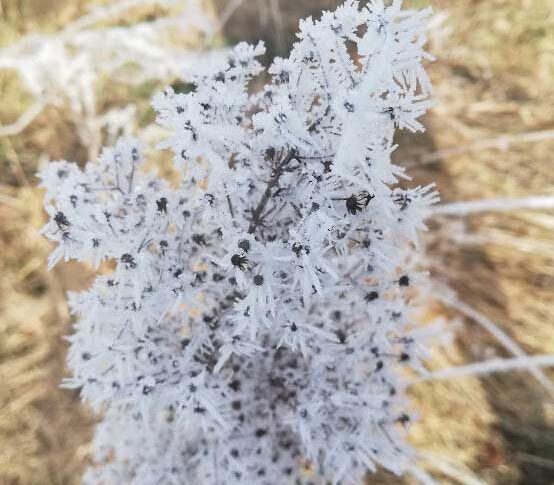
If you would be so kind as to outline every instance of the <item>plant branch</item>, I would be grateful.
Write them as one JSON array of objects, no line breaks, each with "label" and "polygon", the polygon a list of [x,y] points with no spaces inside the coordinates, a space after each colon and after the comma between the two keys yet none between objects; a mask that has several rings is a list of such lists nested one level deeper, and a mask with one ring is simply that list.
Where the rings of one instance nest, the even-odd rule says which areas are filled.
[{"label": "plant branch", "polygon": [[278,185],[280,178],[283,174],[287,166],[292,160],[297,159],[296,150],[290,149],[287,154],[273,169],[271,177],[267,184],[266,188],[261,199],[255,209],[252,210],[252,218],[249,226],[248,233],[253,234],[257,228],[263,221],[262,215],[268,202],[271,197],[273,189]]}]

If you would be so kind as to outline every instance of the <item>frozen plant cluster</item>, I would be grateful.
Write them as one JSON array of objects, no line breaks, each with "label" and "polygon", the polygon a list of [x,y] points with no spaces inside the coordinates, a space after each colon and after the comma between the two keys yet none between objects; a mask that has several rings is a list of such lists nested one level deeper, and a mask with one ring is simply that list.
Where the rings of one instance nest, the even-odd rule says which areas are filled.
[{"label": "frozen plant cluster", "polygon": [[65,385],[81,389],[82,398],[104,414],[93,444],[98,465],[87,470],[85,484],[154,484],[257,485],[362,483],[364,474],[381,466],[401,475],[411,466],[412,454],[405,438],[411,417],[406,392],[405,370],[420,370],[422,346],[409,319],[415,287],[426,280],[410,263],[428,206],[438,199],[432,187],[400,188],[403,169],[391,163],[396,129],[422,130],[418,119],[429,106],[430,83],[423,68],[427,11],[402,10],[399,0],[386,7],[380,0],[362,6],[350,0],[333,12],[324,12],[320,21],[304,20],[289,58],[274,60],[267,85],[251,95],[252,80],[263,71],[257,59],[264,47],[239,44],[224,59],[207,57],[186,76],[197,87],[187,95],[167,89],[153,100],[159,123],[170,132],[163,146],[172,150],[179,180],[175,185],[142,168],[141,146],[133,139],[122,140],[83,170],[68,162],[53,162],[41,173],[50,217],[44,233],[58,244],[49,261],[78,260],[114,268],[98,276],[88,291],[70,295],[70,306],[77,317],[68,360],[74,376]]}]

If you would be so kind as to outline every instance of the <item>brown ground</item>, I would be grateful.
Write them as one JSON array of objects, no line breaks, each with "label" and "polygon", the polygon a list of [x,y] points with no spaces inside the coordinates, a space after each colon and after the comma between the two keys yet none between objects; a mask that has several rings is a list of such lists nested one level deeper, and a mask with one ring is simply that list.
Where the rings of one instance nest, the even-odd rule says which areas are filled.
[{"label": "brown ground", "polygon": [[[87,277],[75,266],[63,266],[49,274],[44,268],[49,247],[37,233],[44,220],[34,175],[40,153],[83,161],[85,154],[61,113],[48,109],[22,136],[0,139],[0,413],[0,483],[8,485],[75,485],[87,460],[92,418],[80,405],[77,394],[57,388],[64,369],[65,345],[60,337],[70,331],[64,291],[87,286]],[[460,200],[486,197],[554,194],[553,140],[513,144],[504,149],[470,150],[479,140],[531,131],[554,129],[554,6],[547,0],[438,0],[433,3],[435,10],[450,13],[442,29],[433,28],[431,47],[439,60],[430,67],[439,104],[426,119],[427,135],[402,137],[399,161],[417,161],[419,156],[450,147],[467,147],[467,153],[439,158],[437,162],[413,170],[418,181],[437,181],[443,200]],[[490,484],[548,485],[554,483],[554,405],[524,372],[477,380],[473,378],[418,385],[413,394],[422,419],[413,432],[413,444],[464,465]],[[455,287],[464,300],[494,320],[529,353],[554,352],[554,216],[552,212],[522,212],[474,217],[468,222],[473,232],[495,238],[495,242],[462,248],[446,242],[444,228],[434,224],[429,240],[430,253],[437,256],[431,274]],[[79,14],[87,1],[39,0],[1,0],[0,5],[0,41],[3,45],[31,30],[51,30]],[[258,0],[245,0],[245,7],[232,18],[225,33],[234,40],[244,34],[263,33],[277,52],[284,47],[298,10],[330,6],[332,0],[281,0],[282,20],[258,15]],[[455,344],[446,352],[435,352],[433,366],[463,363],[482,359],[487,348],[496,344],[474,324],[466,321]],[[0,124],[12,121],[28,102],[9,75],[0,76]],[[385,474],[370,483],[399,483]],[[431,314],[447,311],[430,303]],[[148,99],[150,90],[130,94]],[[412,0],[411,4],[426,5],[428,0]],[[444,477],[444,483],[457,483]]]}]

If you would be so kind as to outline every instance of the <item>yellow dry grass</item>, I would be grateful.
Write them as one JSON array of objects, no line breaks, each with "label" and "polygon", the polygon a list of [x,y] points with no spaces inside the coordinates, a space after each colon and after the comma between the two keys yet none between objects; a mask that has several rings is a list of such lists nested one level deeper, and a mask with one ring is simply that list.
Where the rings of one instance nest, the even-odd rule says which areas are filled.
[{"label": "yellow dry grass", "polygon": [[[483,150],[471,149],[481,141],[516,134],[554,129],[554,5],[549,1],[453,1],[433,2],[436,11],[445,10],[449,15],[442,28],[433,32],[431,45],[439,60],[431,68],[438,104],[427,119],[429,131],[425,137],[403,140],[410,146],[399,155],[402,160],[418,159],[417,153],[441,152],[450,147],[463,148],[457,156],[438,157],[438,161],[413,171],[419,181],[437,180],[443,201],[466,200],[493,197],[518,197],[554,194],[554,175],[551,170],[554,137],[535,143],[520,143]],[[554,482],[554,433],[553,404],[534,380],[523,372],[480,379],[468,378],[449,383],[430,383],[416,389],[416,399],[423,407],[424,418],[414,431],[414,440],[422,447],[464,462],[489,484],[549,484]],[[472,231],[488,239],[489,243],[465,247],[447,244],[440,229],[431,235],[437,262],[432,265],[432,274],[455,288],[464,300],[493,320],[529,353],[554,352],[554,217],[552,212],[536,213],[522,211],[500,215],[490,214],[471,217],[467,223]],[[485,359],[495,349],[502,356],[508,356],[491,338],[473,323],[467,321],[454,346],[439,355],[433,365],[450,365]]]},{"label": "yellow dry grass", "polygon": [[[49,274],[44,267],[49,247],[38,234],[43,218],[40,193],[35,188],[34,174],[41,153],[84,162],[86,155],[62,113],[50,108],[20,136],[0,139],[0,483],[8,485],[62,485],[78,483],[83,466],[87,463],[93,418],[80,406],[77,394],[57,388],[64,371],[65,345],[60,337],[70,331],[64,291],[86,287],[89,278],[82,269],[68,264]],[[476,142],[509,134],[554,129],[554,6],[547,0],[439,0],[432,2],[436,10],[450,13],[442,28],[433,30],[431,46],[439,60],[430,67],[439,104],[425,120],[429,130],[424,136],[403,136],[399,160],[417,161],[419,156],[451,147],[463,147],[468,150],[413,170],[417,182],[436,180],[444,200],[460,200],[486,197],[554,194],[553,140],[508,145],[502,149],[471,150]],[[411,433],[414,446],[468,467],[489,484],[545,485],[554,483],[554,409],[539,386],[523,372],[506,375],[419,384],[413,391],[414,404],[422,418]],[[474,216],[469,221],[470,227],[491,242],[466,248],[445,243],[444,229],[437,224],[429,238],[435,260],[431,274],[454,286],[464,300],[494,320],[529,353],[554,352],[554,214],[521,212],[511,214]],[[30,31],[51,31],[79,15],[90,0],[1,0],[0,5],[0,45],[4,45]],[[494,341],[474,324],[467,320],[455,343],[446,350],[435,351],[430,365],[435,368],[479,360],[498,349]],[[14,120],[30,102],[11,75],[0,74],[0,124]],[[138,92],[117,91],[118,103],[127,97],[142,98],[146,111],[149,89]],[[430,302],[430,314],[456,314]],[[392,477],[383,474],[370,483],[400,483]],[[411,0],[416,6],[429,5],[429,0]],[[458,483],[445,475],[439,475],[445,483]],[[287,1],[282,2],[283,15],[287,14]]]}]

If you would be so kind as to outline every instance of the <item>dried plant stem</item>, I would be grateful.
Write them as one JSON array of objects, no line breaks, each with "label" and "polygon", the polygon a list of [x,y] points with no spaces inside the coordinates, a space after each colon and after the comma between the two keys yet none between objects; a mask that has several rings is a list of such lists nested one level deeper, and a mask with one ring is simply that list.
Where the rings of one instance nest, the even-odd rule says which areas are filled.
[{"label": "dried plant stem", "polygon": [[454,462],[445,457],[439,456],[432,453],[419,453],[419,455],[431,468],[435,469],[445,475],[454,479],[461,484],[466,485],[487,485],[484,481],[475,476],[470,470],[462,468]]},{"label": "dried plant stem", "polygon": [[546,354],[542,355],[521,357],[506,359],[493,359],[463,366],[448,367],[437,371],[432,372],[422,377],[419,382],[431,380],[444,380],[461,377],[472,376],[485,375],[498,372],[506,372],[519,369],[524,370],[528,370],[533,367],[550,367],[554,366],[554,354]]},{"label": "dried plant stem", "polygon": [[43,110],[45,106],[45,103],[41,101],[37,101],[18,118],[14,123],[7,125],[0,125],[0,137],[10,136],[14,136],[19,134],[37,118]]},{"label": "dried plant stem", "polygon": [[[470,318],[492,335],[503,347],[516,357],[521,359],[525,359],[529,357],[521,347],[506,333],[496,324],[483,314],[459,299],[451,289],[443,286],[436,294],[437,298],[443,303],[455,309]],[[528,370],[538,382],[540,382],[554,400],[554,385],[551,381],[539,368],[539,366],[530,366]]]},{"label": "dried plant stem", "polygon": [[513,135],[505,135],[498,137],[484,139],[463,145],[443,149],[420,156],[416,161],[407,162],[406,166],[420,166],[435,163],[447,158],[472,152],[476,152],[489,149],[507,150],[511,145],[521,143],[530,143],[554,139],[554,130],[544,130],[542,131],[533,131],[521,133]]},{"label": "dried plant stem", "polygon": [[490,211],[495,212],[507,212],[517,210],[529,210],[554,209],[554,196],[533,196],[524,198],[505,198],[477,200],[444,204],[432,207],[429,211],[430,216],[444,215],[465,216],[470,214]]}]

